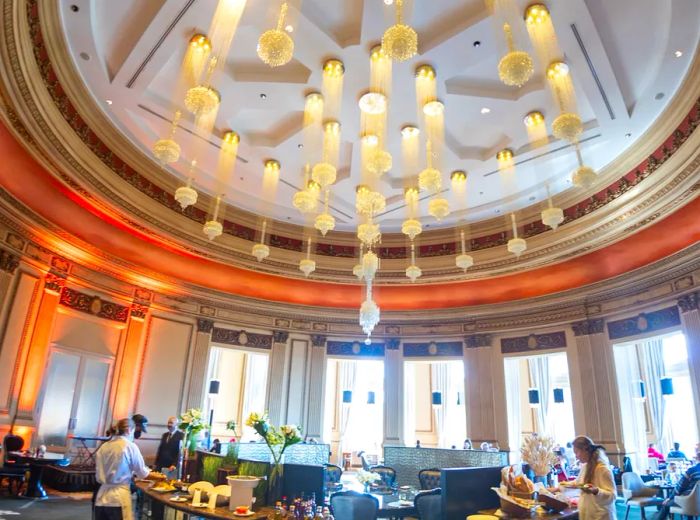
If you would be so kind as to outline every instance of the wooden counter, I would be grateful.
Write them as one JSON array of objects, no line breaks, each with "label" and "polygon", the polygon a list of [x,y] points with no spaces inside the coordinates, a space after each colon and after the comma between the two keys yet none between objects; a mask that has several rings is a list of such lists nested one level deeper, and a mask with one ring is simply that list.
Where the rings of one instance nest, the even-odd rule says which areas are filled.
[{"label": "wooden counter", "polygon": [[[245,518],[251,520],[262,520],[267,519],[270,514],[274,512],[274,508],[266,507],[259,508],[254,516],[238,516],[228,509],[228,504],[223,507],[218,507],[212,510],[205,507],[191,507],[191,501],[185,502],[172,502],[170,499],[174,496],[188,496],[187,494],[180,492],[163,493],[152,491],[149,484],[137,481],[136,485],[140,493],[143,493],[144,497],[161,506],[183,512],[190,515],[208,519],[224,519],[228,520]],[[157,508],[152,508],[153,514],[152,518],[155,520],[161,520],[162,516],[157,513]]]}]

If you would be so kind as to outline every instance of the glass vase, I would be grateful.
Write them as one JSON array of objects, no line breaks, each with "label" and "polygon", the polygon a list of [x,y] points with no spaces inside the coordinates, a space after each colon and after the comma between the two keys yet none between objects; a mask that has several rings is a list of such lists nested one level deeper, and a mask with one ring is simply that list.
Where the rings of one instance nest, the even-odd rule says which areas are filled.
[{"label": "glass vase", "polygon": [[282,498],[283,494],[284,476],[284,455],[281,455],[276,461],[274,454],[271,454],[270,461],[270,471],[268,480],[267,505],[273,505]]}]

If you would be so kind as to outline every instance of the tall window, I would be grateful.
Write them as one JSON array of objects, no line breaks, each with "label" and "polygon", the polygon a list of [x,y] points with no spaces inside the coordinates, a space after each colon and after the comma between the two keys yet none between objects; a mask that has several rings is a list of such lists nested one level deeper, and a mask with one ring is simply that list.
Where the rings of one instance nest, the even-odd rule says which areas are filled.
[{"label": "tall window", "polygon": [[384,431],[383,425],[384,389],[384,363],[380,360],[340,360],[330,359],[328,363],[326,385],[326,423],[324,427],[324,441],[329,442],[337,456],[337,461],[341,462],[342,454],[363,451],[370,455],[381,457]]},{"label": "tall window", "polygon": [[553,438],[555,442],[563,446],[574,439],[575,433],[567,355],[563,352],[543,355],[523,357],[513,357],[504,359],[508,424],[508,435],[512,460],[519,460],[519,451],[523,436],[532,433],[544,434]]},{"label": "tall window", "polygon": [[416,440],[421,440],[421,445],[445,448],[457,447],[461,449],[467,436],[466,427],[466,416],[464,374],[464,365],[462,359],[442,362],[406,362],[404,366],[404,439],[406,445],[413,446]]},{"label": "tall window", "polygon": [[[614,345],[614,352],[625,449],[632,457],[635,471],[643,470],[648,466],[647,443],[655,443],[659,451],[666,454],[674,442],[679,442],[687,455],[691,454],[697,439],[696,413],[689,371],[687,349],[683,333],[677,333],[654,337],[632,343]],[[663,391],[661,379],[671,380],[671,384]]]},{"label": "tall window", "polygon": [[209,367],[209,380],[215,379],[220,381],[220,387],[219,392],[216,396],[208,397],[207,410],[214,409],[213,419],[212,438],[229,439],[233,433],[225,428],[228,421],[233,420],[238,424],[237,433],[242,436],[243,442],[255,438],[254,430],[244,425],[245,420],[250,412],[264,412],[266,395],[268,364],[268,355],[237,349],[217,347],[212,347],[210,354]]}]

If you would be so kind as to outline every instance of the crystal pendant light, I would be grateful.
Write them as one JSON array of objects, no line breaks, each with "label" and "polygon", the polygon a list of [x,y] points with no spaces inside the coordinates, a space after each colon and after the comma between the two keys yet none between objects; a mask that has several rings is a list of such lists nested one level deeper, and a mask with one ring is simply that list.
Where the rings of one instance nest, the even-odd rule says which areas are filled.
[{"label": "crystal pendant light", "polygon": [[259,39],[257,49],[257,54],[263,62],[272,67],[278,67],[286,64],[292,59],[294,50],[294,41],[284,29],[284,24],[288,9],[288,3],[283,1],[281,8],[276,28],[267,31],[262,34]]},{"label": "crystal pendant light", "polygon": [[156,141],[153,146],[153,154],[162,165],[174,163],[178,161],[180,156],[181,148],[180,146],[173,138],[178,126],[181,115],[180,110],[177,110],[174,115],[170,131],[168,137]]},{"label": "crystal pendant light", "polygon": [[365,253],[362,257],[362,264],[361,262],[363,278],[368,281],[372,281],[379,267],[379,258],[374,252],[370,250]]},{"label": "crystal pendant light", "polygon": [[208,115],[218,108],[221,101],[221,97],[219,92],[208,84],[210,80],[217,63],[217,58],[214,56],[210,58],[206,81],[202,84],[194,86],[187,90],[184,101],[187,109],[193,114],[198,117]]},{"label": "crystal pendant light", "polygon": [[335,227],[335,219],[329,212],[329,198],[330,190],[327,189],[325,192],[325,197],[324,212],[317,216],[314,223],[314,227],[321,232],[322,236],[326,235],[328,231],[332,231]]},{"label": "crystal pendant light", "polygon": [[260,262],[269,256],[270,250],[268,246],[264,243],[267,223],[265,219],[262,225],[260,242],[254,245],[252,249],[252,255]]},{"label": "crystal pendant light", "polygon": [[372,300],[372,287],[371,283],[367,283],[366,292],[366,298],[360,308],[359,319],[359,323],[367,337],[365,344],[371,344],[370,336],[375,327],[380,322],[380,310],[377,304]]},{"label": "crystal pendant light", "polygon": [[303,214],[315,213],[318,205],[318,195],[321,187],[316,183],[309,179],[310,175],[310,169],[308,163],[305,168],[305,172],[303,184],[303,188],[296,192],[293,197],[293,204],[295,208]]},{"label": "crystal pendant light", "polygon": [[422,270],[416,265],[415,258],[415,246],[413,242],[411,242],[411,264],[406,268],[405,272],[407,277],[413,282],[422,275]]},{"label": "crystal pendant light", "polygon": [[299,268],[304,274],[307,278],[311,273],[315,271],[316,267],[316,262],[310,259],[311,247],[311,238],[308,237],[306,258],[301,259],[299,264]]},{"label": "crystal pendant light", "polygon": [[461,254],[456,257],[455,262],[457,267],[461,269],[465,272],[472,266],[474,262],[472,257],[466,253],[465,233],[464,230],[460,230],[461,250]]},{"label": "crystal pendant light", "polygon": [[384,210],[386,206],[386,199],[381,193],[374,191],[367,185],[361,184],[356,187],[356,211],[362,215],[372,216]]},{"label": "crystal pendant light", "polygon": [[381,237],[380,229],[378,224],[374,224],[370,218],[368,221],[359,225],[357,229],[357,236],[360,241],[368,248],[372,247],[375,243],[379,241]]},{"label": "crystal pendant light", "polygon": [[320,185],[322,189],[325,189],[334,183],[337,176],[337,168],[331,163],[332,157],[337,149],[340,137],[340,124],[336,121],[329,121],[324,124],[323,153],[323,161],[315,165],[312,170],[312,179]]},{"label": "crystal pendant light", "polygon": [[416,31],[409,26],[403,23],[403,0],[396,0],[396,24],[388,28],[385,32],[382,38],[382,48],[385,54],[395,61],[404,61],[409,59],[417,53],[418,37]]},{"label": "crystal pendant light", "polygon": [[505,22],[503,29],[509,51],[500,60],[498,66],[499,77],[503,83],[509,86],[515,86],[520,87],[526,83],[532,76],[534,72],[534,67],[533,60],[527,52],[518,50],[515,47],[511,25]]},{"label": "crystal pendant light", "polygon": [[509,240],[507,244],[507,248],[510,253],[515,254],[518,259],[527,248],[526,240],[518,237],[515,215],[512,212],[510,215],[511,219],[513,234],[513,238]]},{"label": "crystal pendant light", "polygon": [[411,241],[422,232],[422,226],[419,220],[412,218],[410,218],[403,221],[401,230],[403,234],[407,235]]},{"label": "crystal pendant light", "polygon": [[561,112],[559,116],[555,118],[552,124],[552,133],[556,138],[574,143],[576,142],[583,131],[583,124],[581,118],[576,112],[572,111],[573,97],[573,88],[569,74],[569,67],[565,62],[557,61],[549,65],[547,69],[547,78],[554,92],[555,98],[560,108]]},{"label": "crystal pendant light", "polygon": [[546,186],[547,191],[547,195],[548,207],[541,212],[541,219],[544,224],[555,230],[557,229],[559,225],[563,222],[564,218],[564,214],[562,208],[554,207],[552,202],[549,185]]},{"label": "crystal pendant light", "polygon": [[448,216],[449,214],[449,204],[446,198],[435,198],[429,201],[428,210],[429,214],[435,218],[439,221]]},{"label": "crystal pendant light", "polygon": [[575,149],[579,166],[572,174],[572,182],[574,186],[581,188],[588,188],[593,185],[593,184],[597,178],[596,172],[591,168],[583,164],[582,158],[579,145],[575,144]]},{"label": "crystal pendant light", "polygon": [[419,185],[420,189],[434,193],[439,191],[442,187],[441,172],[433,167],[433,157],[432,144],[429,139],[426,143],[426,162],[427,168],[419,173]]},{"label": "crystal pendant light", "polygon": [[190,169],[186,185],[180,187],[176,190],[174,198],[180,205],[183,211],[189,206],[196,204],[198,197],[197,191],[192,188],[192,183],[194,174],[194,170],[196,166],[196,160],[193,160],[190,165]]},{"label": "crystal pendant light", "polygon": [[203,231],[210,241],[217,237],[221,235],[223,231],[223,227],[221,223],[216,219],[218,219],[221,201],[221,196],[217,196],[215,200],[214,210],[211,219],[206,222],[203,227]]},{"label": "crystal pendant light", "polygon": [[367,160],[366,163],[367,170],[371,173],[376,175],[380,175],[391,170],[393,162],[392,157],[390,153],[378,147],[377,147],[372,151],[371,151]]},{"label": "crystal pendant light", "polygon": [[360,262],[353,267],[353,275],[357,277],[360,282],[364,277],[364,275],[363,266],[361,262],[363,258],[364,245],[360,242]]}]

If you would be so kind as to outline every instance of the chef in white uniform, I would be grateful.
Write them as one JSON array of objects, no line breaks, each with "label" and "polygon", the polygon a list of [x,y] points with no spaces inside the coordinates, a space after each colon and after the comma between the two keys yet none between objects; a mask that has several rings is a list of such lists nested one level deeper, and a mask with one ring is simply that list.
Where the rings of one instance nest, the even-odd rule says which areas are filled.
[{"label": "chef in white uniform", "polygon": [[150,471],[146,466],[139,449],[133,441],[135,426],[133,420],[126,418],[119,421],[116,428],[116,434],[99,448],[96,455],[96,478],[100,484],[95,503],[95,520],[134,520],[130,486],[131,481],[134,474],[141,479],[148,476]]}]

